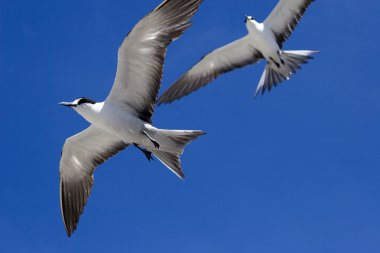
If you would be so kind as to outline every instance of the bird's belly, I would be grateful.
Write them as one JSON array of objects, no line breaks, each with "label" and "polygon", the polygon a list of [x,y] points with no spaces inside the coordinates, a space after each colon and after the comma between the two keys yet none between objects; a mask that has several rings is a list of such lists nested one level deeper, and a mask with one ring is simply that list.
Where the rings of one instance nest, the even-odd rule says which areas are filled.
[{"label": "bird's belly", "polygon": [[111,113],[103,112],[97,120],[94,124],[101,128],[105,131],[121,139],[127,143],[132,143],[136,142],[136,139],[140,136],[144,126],[145,122],[125,111],[119,113],[114,110]]},{"label": "bird's belly", "polygon": [[274,55],[277,55],[277,50],[278,52],[279,48],[275,40],[270,36],[264,33],[259,33],[261,34],[254,34],[251,36],[253,45],[257,50],[261,52],[265,59],[267,59],[267,60]]}]

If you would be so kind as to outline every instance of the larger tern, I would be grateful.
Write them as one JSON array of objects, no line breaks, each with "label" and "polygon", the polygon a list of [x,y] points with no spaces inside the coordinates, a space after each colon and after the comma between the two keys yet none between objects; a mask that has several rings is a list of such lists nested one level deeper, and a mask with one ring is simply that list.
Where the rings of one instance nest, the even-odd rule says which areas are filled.
[{"label": "larger tern", "polygon": [[183,97],[205,86],[222,74],[247,65],[256,63],[262,59],[267,60],[267,65],[260,80],[256,92],[256,96],[261,90],[263,95],[266,90],[270,91],[272,87],[290,78],[290,76],[300,69],[300,65],[306,63],[318,51],[309,51],[305,50],[293,51],[282,51],[283,43],[288,39],[308,7],[315,0],[280,0],[274,9],[264,22],[260,23],[254,20],[252,16],[246,16],[245,23],[248,31],[248,35],[225,46],[217,49],[205,56],[167,90],[162,95],[158,100],[158,104],[170,103]]},{"label": "larger tern", "polygon": [[75,229],[91,191],[93,183],[93,173],[96,167],[114,155],[131,145],[138,147],[150,159],[152,154],[179,177],[184,178],[181,166],[180,156],[188,143],[205,133],[201,131],[169,130],[157,129],[151,125],[151,118],[154,111],[157,94],[160,86],[164,61],[168,45],[182,34],[191,24],[189,20],[196,12],[202,0],[166,0],[144,18],[140,20],[125,39],[118,51],[118,61],[116,77],[111,91],[106,100],[99,103],[87,98],[79,98],[72,102],[62,102],[61,104],[72,108],[91,124],[87,129],[67,139],[64,145],[60,162],[60,199],[62,215],[67,235],[71,236]]}]

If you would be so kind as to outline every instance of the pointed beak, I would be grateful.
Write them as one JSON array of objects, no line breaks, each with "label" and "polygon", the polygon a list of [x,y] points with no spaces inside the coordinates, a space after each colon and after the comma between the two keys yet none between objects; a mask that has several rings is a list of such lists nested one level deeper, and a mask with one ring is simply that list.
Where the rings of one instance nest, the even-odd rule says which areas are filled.
[{"label": "pointed beak", "polygon": [[72,103],[68,102],[62,102],[58,104],[64,106],[68,107],[72,107],[76,106]]}]

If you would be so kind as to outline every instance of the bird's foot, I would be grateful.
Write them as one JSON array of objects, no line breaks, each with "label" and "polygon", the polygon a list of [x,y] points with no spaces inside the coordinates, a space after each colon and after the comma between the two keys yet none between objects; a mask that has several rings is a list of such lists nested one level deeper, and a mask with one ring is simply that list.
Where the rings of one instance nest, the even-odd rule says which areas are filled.
[{"label": "bird's foot", "polygon": [[274,63],[276,67],[279,68],[280,68],[280,64],[277,62],[271,57],[269,58],[273,63],[273,65]]},{"label": "bird's foot", "polygon": [[149,151],[145,149],[141,148],[136,144],[133,145],[142,152],[143,152],[143,153],[148,160],[148,161],[152,161],[153,159],[152,152]]},{"label": "bird's foot", "polygon": [[285,62],[282,57],[282,53],[279,51],[277,51],[277,53],[280,59],[281,63],[281,65],[285,65]]},{"label": "bird's foot", "polygon": [[160,144],[155,140],[149,136],[149,134],[144,131],[142,131],[144,135],[146,135],[151,142],[152,142],[155,147],[155,148],[159,149],[160,148]]},{"label": "bird's foot", "polygon": [[146,150],[141,150],[144,154],[148,160],[149,161],[153,161],[153,157],[151,152]]},{"label": "bird's foot", "polygon": [[160,148],[160,144],[156,141],[152,139],[151,138],[151,142],[154,144],[155,148],[159,149]]}]

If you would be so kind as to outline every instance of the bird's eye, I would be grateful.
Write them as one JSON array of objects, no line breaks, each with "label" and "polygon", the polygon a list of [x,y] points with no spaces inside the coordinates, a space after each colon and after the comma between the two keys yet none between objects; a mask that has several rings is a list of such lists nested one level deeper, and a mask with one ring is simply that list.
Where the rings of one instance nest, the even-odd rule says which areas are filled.
[{"label": "bird's eye", "polygon": [[86,103],[86,99],[82,98],[78,101],[77,105],[80,105]]}]

